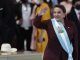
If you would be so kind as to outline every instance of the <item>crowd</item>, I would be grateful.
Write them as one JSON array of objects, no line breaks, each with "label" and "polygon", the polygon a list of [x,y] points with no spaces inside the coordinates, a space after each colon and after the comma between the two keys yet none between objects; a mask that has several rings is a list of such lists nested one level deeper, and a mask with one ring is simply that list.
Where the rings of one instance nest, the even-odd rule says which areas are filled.
[{"label": "crowd", "polygon": [[26,50],[29,51],[36,51],[42,53],[44,53],[43,60],[76,60],[80,59],[79,54],[80,56],[80,51],[79,53],[80,47],[80,15],[80,0],[0,0],[0,48],[3,43],[8,43],[12,45],[10,46],[17,48],[19,52],[20,51],[24,51],[25,50],[24,45],[24,41],[26,41]]}]

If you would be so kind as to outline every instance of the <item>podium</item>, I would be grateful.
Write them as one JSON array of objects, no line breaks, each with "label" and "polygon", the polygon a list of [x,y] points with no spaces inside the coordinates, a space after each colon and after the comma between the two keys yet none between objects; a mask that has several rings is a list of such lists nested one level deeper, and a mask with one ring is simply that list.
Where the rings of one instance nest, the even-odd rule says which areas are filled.
[{"label": "podium", "polygon": [[[42,60],[42,54],[40,53],[28,51],[23,51],[25,52],[19,52],[12,54],[7,54],[3,53],[3,55],[1,52],[0,56],[0,60]],[[2,55],[1,56],[1,54],[2,54]]]}]

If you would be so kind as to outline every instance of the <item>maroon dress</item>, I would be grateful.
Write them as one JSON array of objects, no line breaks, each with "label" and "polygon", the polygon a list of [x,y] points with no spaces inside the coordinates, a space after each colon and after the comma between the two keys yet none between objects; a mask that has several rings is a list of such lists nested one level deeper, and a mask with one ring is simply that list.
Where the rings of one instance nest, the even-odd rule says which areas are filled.
[{"label": "maroon dress", "polygon": [[[68,60],[68,55],[62,47],[60,43],[59,42],[53,27],[51,20],[46,20],[41,22],[40,20],[41,16],[39,17],[38,15],[34,21],[34,25],[38,28],[41,28],[46,30],[48,35],[48,43],[45,50],[43,58],[43,60]],[[74,60],[78,60],[78,44],[77,33],[75,25],[70,21],[68,20],[66,20],[64,21],[65,25],[66,26],[64,26],[68,34],[70,41],[73,45],[73,58]]]}]

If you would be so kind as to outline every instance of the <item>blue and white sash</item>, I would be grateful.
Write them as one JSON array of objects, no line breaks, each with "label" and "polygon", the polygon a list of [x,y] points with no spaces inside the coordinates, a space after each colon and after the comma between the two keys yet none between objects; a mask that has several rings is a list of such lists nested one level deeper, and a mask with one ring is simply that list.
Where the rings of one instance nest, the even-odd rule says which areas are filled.
[{"label": "blue and white sash", "polygon": [[[73,48],[72,44],[71,44],[67,33],[62,23],[60,21],[59,24],[55,18],[53,19],[51,19],[52,24],[56,34],[60,43],[62,47],[68,54],[68,60],[73,60],[72,54],[73,52]],[[60,28],[62,32],[61,31],[60,33],[58,28]]]}]

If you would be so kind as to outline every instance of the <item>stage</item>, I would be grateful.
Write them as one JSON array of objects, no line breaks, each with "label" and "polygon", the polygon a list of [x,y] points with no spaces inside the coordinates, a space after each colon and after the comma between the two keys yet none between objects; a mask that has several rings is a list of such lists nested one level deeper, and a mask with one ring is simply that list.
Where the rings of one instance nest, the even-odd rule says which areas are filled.
[{"label": "stage", "polygon": [[42,54],[40,53],[27,51],[23,51],[25,52],[21,52],[11,53],[6,54],[4,53],[0,53],[0,60],[42,60]]}]

